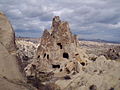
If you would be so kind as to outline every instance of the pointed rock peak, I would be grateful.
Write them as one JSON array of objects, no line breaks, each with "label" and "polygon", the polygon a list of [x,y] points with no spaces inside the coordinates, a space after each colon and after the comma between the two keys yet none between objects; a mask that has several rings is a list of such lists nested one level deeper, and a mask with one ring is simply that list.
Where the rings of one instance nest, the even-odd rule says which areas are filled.
[{"label": "pointed rock peak", "polygon": [[43,33],[43,37],[46,37],[50,35],[49,31],[46,29],[45,29]]},{"label": "pointed rock peak", "polygon": [[53,19],[52,23],[52,27],[55,28],[57,28],[61,22],[60,17],[59,16],[55,16]]},{"label": "pointed rock peak", "polygon": [[53,19],[53,23],[54,21],[57,22],[61,21],[59,16],[55,16]]}]

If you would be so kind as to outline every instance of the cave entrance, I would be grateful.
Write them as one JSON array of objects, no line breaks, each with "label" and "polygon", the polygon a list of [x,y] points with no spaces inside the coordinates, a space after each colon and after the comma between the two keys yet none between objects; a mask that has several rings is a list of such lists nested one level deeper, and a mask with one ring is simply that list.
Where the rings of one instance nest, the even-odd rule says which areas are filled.
[{"label": "cave entrance", "polygon": [[61,50],[62,48],[62,44],[61,43],[57,43],[57,44],[60,48]]},{"label": "cave entrance", "polygon": [[63,54],[63,58],[65,58],[69,59],[69,54],[65,52]]},{"label": "cave entrance", "polygon": [[46,56],[46,52],[43,57],[44,59]]},{"label": "cave entrance", "polygon": [[47,59],[49,59],[49,54],[47,54]]},{"label": "cave entrance", "polygon": [[60,65],[53,65],[52,63],[52,68],[60,68]]}]

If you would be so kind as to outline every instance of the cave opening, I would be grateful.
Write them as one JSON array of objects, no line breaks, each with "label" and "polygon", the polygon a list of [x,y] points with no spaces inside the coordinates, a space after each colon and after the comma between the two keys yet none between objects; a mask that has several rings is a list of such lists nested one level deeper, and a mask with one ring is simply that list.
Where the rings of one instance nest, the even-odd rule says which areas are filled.
[{"label": "cave opening", "polygon": [[56,65],[52,64],[52,68],[60,68],[60,65]]},{"label": "cave opening", "polygon": [[65,52],[63,54],[63,58],[65,58],[69,59],[69,54]]},{"label": "cave opening", "polygon": [[85,66],[85,63],[83,62],[79,63],[83,66]]},{"label": "cave opening", "polygon": [[29,57],[25,55],[26,56],[22,56],[22,58],[24,61],[28,61],[29,59]]},{"label": "cave opening", "polygon": [[39,54],[37,58],[40,58],[40,56]]},{"label": "cave opening", "polygon": [[44,59],[46,56],[46,52],[43,57]]},{"label": "cave opening", "polygon": [[47,59],[49,59],[49,54],[47,54]]},{"label": "cave opening", "polygon": [[62,44],[61,43],[57,43],[57,44],[60,48],[61,50],[62,48]]}]

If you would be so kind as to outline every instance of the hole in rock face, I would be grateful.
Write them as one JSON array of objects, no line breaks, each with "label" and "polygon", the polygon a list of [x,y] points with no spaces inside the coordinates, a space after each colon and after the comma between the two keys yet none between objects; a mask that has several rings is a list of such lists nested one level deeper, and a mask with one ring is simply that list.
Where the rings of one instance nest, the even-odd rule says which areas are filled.
[{"label": "hole in rock face", "polygon": [[62,72],[62,69],[60,69],[60,72]]},{"label": "hole in rock face", "polygon": [[52,37],[55,38],[55,36]]},{"label": "hole in rock face", "polygon": [[68,80],[72,78],[68,75],[67,75],[63,77],[65,78],[63,79]]},{"label": "hole in rock face", "polygon": [[97,90],[97,86],[95,85],[91,85],[89,88],[89,90]]},{"label": "hole in rock face", "polygon": [[65,58],[69,59],[69,54],[65,52],[63,54],[63,58]]},{"label": "hole in rock face", "polygon": [[66,71],[68,75],[70,72],[66,67]]},{"label": "hole in rock face", "polygon": [[61,43],[57,43],[57,44],[60,48],[61,50],[62,48],[62,44]]},{"label": "hole in rock face", "polygon": [[36,65],[32,64],[33,69],[36,69]]},{"label": "hole in rock face", "polygon": [[39,54],[37,58],[40,58],[40,56]]},{"label": "hole in rock face", "polygon": [[52,68],[60,68],[60,65],[52,65]]},{"label": "hole in rock face", "polygon": [[47,59],[49,59],[49,55],[47,53]]},{"label": "hole in rock face", "polygon": [[43,57],[44,59],[46,56],[46,52]]},{"label": "hole in rock face", "polygon": [[114,90],[114,88],[112,87],[108,90]]},{"label": "hole in rock face", "polygon": [[22,56],[22,58],[24,61],[28,61],[29,59],[29,57],[27,56]]},{"label": "hole in rock face", "polygon": [[78,53],[74,55],[76,56],[80,55],[78,54]]},{"label": "hole in rock face", "polygon": [[80,65],[85,66],[85,63],[83,62],[80,63],[82,64]]},{"label": "hole in rock face", "polygon": [[33,76],[27,76],[28,81],[29,80],[31,80],[35,77]]}]

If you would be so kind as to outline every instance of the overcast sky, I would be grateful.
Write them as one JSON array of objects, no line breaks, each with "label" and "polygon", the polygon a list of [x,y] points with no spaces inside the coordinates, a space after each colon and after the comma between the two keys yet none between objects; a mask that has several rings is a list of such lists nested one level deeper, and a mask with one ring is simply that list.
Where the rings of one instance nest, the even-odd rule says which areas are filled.
[{"label": "overcast sky", "polygon": [[15,31],[17,36],[32,37],[40,37],[44,29],[50,29],[51,23],[52,18],[57,15],[59,15],[60,16],[62,20],[67,21],[70,23],[70,27],[72,32],[75,34],[77,34],[80,38],[89,39],[99,39],[113,41],[119,41],[120,43],[120,0],[0,0],[0,11],[4,12],[11,22]]}]

